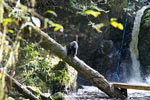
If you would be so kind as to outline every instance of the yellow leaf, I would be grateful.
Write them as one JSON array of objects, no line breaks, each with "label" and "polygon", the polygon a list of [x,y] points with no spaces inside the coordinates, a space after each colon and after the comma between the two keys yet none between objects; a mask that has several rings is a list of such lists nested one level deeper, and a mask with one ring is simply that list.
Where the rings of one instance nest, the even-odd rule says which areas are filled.
[{"label": "yellow leaf", "polygon": [[51,27],[55,27],[54,30],[55,31],[57,31],[63,29],[63,26],[59,24],[52,24]]},{"label": "yellow leaf", "polygon": [[3,24],[3,26],[5,26],[9,23],[5,21],[1,24]]},{"label": "yellow leaf", "polygon": [[118,22],[114,21],[111,21],[110,23],[113,27],[117,28],[118,26]]},{"label": "yellow leaf", "polygon": [[122,24],[120,23],[118,23],[117,27],[119,28],[117,29],[123,30],[124,28]]},{"label": "yellow leaf", "polygon": [[45,13],[45,14],[49,13],[52,14],[57,17],[57,14],[55,12],[51,10],[47,10]]},{"label": "yellow leaf", "polygon": [[13,33],[14,33],[14,30],[9,29],[8,32]]},{"label": "yellow leaf", "polygon": [[100,28],[96,28],[95,27],[96,31],[100,32]]},{"label": "yellow leaf", "polygon": [[12,21],[12,19],[10,18],[5,18],[4,21],[9,22],[11,23]]},{"label": "yellow leaf", "polygon": [[12,22],[13,20],[10,18],[5,18],[2,24],[4,25],[2,26],[6,26],[7,24]]},{"label": "yellow leaf", "polygon": [[98,15],[102,14],[101,13],[97,11],[89,10],[88,10],[84,12],[85,14],[94,16],[95,18],[99,16]]},{"label": "yellow leaf", "polygon": [[54,31],[58,31],[59,29],[60,28],[56,27],[55,26]]}]

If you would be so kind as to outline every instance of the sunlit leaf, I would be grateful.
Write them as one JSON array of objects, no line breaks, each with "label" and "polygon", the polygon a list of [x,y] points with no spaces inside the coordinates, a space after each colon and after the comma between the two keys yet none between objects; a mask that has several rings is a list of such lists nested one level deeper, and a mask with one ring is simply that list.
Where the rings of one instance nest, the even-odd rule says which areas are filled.
[{"label": "sunlit leaf", "polygon": [[99,17],[97,16],[101,14],[101,13],[97,11],[92,10],[88,10],[84,12],[85,14],[94,16],[95,18]]},{"label": "sunlit leaf", "polygon": [[111,21],[110,23],[113,27],[117,28],[118,24],[116,21]]},{"label": "sunlit leaf", "polygon": [[119,29],[122,30],[124,29],[123,25],[120,23],[118,23],[116,18],[111,18],[110,20],[110,24],[114,27]]},{"label": "sunlit leaf", "polygon": [[1,24],[3,24],[3,26],[5,26],[9,23],[5,21]]},{"label": "sunlit leaf", "polygon": [[117,29],[123,30],[124,28],[122,24],[120,23],[118,23],[117,27],[119,28]]},{"label": "sunlit leaf", "polygon": [[56,27],[55,26],[54,31],[57,31],[61,28],[57,27]]},{"label": "sunlit leaf", "polygon": [[54,31],[58,31],[58,30],[62,31],[63,27],[62,25],[58,24],[53,24],[49,27],[54,27]]},{"label": "sunlit leaf", "polygon": [[12,19],[10,18],[5,18],[4,21],[8,22],[12,22]]},{"label": "sunlit leaf", "polygon": [[2,26],[6,26],[7,24],[12,22],[13,20],[10,18],[5,18],[2,24],[4,25]]},{"label": "sunlit leaf", "polygon": [[10,29],[8,29],[8,32],[13,34],[15,31]]},{"label": "sunlit leaf", "polygon": [[96,28],[95,27],[96,31],[101,32],[100,28]]},{"label": "sunlit leaf", "polygon": [[57,17],[57,15],[54,11],[50,10],[47,10],[45,13],[45,14],[50,13],[48,14],[52,14]]}]

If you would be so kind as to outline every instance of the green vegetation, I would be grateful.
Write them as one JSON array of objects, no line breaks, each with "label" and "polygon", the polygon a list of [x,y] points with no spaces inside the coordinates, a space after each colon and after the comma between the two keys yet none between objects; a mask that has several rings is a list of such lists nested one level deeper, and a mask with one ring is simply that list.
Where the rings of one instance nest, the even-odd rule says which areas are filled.
[{"label": "green vegetation", "polygon": [[20,61],[18,64],[18,77],[20,81],[24,83],[24,84],[28,86],[28,85],[33,86],[40,87],[40,88],[43,92],[47,92],[49,90],[53,93],[60,91],[64,91],[65,85],[65,84],[69,84],[70,78],[70,76],[67,67],[66,63],[65,63],[58,58],[53,55],[49,55],[45,50],[41,48],[38,45],[34,44],[30,44],[32,45],[28,45],[21,50],[20,53],[23,54],[19,56]]},{"label": "green vegetation", "polygon": [[65,99],[64,95],[60,92],[58,92],[56,93],[51,97],[55,100],[65,100]]}]

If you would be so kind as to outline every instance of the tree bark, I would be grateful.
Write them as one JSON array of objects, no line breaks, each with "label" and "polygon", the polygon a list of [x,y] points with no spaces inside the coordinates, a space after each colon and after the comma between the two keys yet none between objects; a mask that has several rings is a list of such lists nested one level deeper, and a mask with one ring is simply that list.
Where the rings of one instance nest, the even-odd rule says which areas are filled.
[{"label": "tree bark", "polygon": [[[53,39],[46,33],[42,31],[38,28],[33,25],[29,24],[43,37],[43,41],[41,42],[40,43],[42,47],[49,50],[53,53],[59,57],[64,61],[70,65],[74,68],[80,73],[84,76],[92,83],[101,90],[105,93],[112,98],[119,98],[124,99],[125,97],[121,92],[119,89],[115,88],[111,85],[109,83],[100,73],[93,69],[77,57],[71,58],[73,57],[68,57],[66,51],[66,50],[63,46],[58,43]],[[35,41],[37,38],[38,37],[34,37]]]},{"label": "tree bark", "polygon": [[41,100],[39,99],[30,91],[21,84],[16,80],[7,74],[6,75],[6,80],[8,80],[12,81],[12,83],[13,87],[21,93],[22,93],[25,98],[28,98],[32,100]]}]

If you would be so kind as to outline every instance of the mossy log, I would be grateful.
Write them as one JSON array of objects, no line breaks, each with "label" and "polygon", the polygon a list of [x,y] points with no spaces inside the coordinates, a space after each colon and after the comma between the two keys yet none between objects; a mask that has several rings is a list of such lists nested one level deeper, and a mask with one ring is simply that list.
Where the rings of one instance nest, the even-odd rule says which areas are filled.
[{"label": "mossy log", "polygon": [[41,100],[39,99],[30,91],[16,80],[12,77],[7,74],[5,74],[6,76],[6,80],[10,80],[12,83],[13,87],[17,90],[18,90],[18,92],[22,93],[24,97],[32,100]]},{"label": "mossy log", "polygon": [[[92,83],[101,90],[105,93],[112,98],[126,98],[119,89],[115,88],[109,84],[109,83],[100,73],[93,69],[89,66],[83,61],[81,60],[77,57],[71,58],[73,57],[68,57],[66,51],[66,50],[63,46],[58,43],[53,39],[46,33],[42,31],[38,28],[31,24],[28,24],[31,26],[38,32],[43,39],[42,40],[44,41],[40,41],[41,46],[46,49],[49,50],[53,53],[59,57],[64,61],[70,65],[74,68]],[[33,38],[39,42],[39,36],[35,36],[34,34]]]},{"label": "mossy log", "polygon": [[[4,74],[6,75],[6,82],[9,80],[12,84],[13,88],[15,88],[19,93],[23,94],[23,97],[33,100],[40,100],[38,97],[33,94],[33,89],[32,92],[20,83],[15,79],[9,75],[8,74]],[[40,94],[41,99],[44,100],[52,100],[52,97],[51,96],[47,97],[42,94]],[[35,93],[37,92],[35,91],[34,91]]]}]

